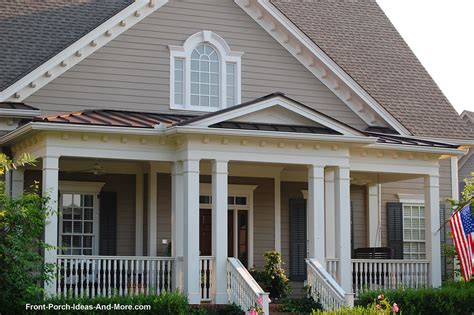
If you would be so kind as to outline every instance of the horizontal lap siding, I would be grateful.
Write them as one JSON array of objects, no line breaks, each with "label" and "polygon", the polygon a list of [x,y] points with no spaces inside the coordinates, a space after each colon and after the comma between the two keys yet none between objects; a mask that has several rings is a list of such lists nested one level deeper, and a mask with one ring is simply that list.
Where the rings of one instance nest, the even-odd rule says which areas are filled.
[{"label": "horizontal lap siding", "polygon": [[367,247],[368,242],[367,233],[367,224],[368,220],[367,215],[367,198],[366,187],[364,186],[351,185],[350,189],[350,193],[353,212],[353,226],[354,248]]},{"label": "horizontal lap siding", "polygon": [[242,101],[248,101],[269,93],[280,91],[335,118],[359,128],[367,127],[350,109],[305,68],[288,52],[231,0],[199,0],[201,1],[172,2],[166,5],[112,41],[52,82],[28,98],[26,102],[42,109],[45,113],[100,108],[129,109],[147,111],[169,111],[169,54],[168,45],[181,45],[190,35],[203,30],[211,30],[222,36],[228,42],[232,50],[246,52],[242,59]]},{"label": "horizontal lap siding", "polygon": [[[471,154],[471,155],[468,159],[459,170],[459,180],[461,183],[464,179],[468,178],[469,180],[472,176],[472,172],[474,172],[474,154]],[[472,153],[472,148],[470,153]]]}]

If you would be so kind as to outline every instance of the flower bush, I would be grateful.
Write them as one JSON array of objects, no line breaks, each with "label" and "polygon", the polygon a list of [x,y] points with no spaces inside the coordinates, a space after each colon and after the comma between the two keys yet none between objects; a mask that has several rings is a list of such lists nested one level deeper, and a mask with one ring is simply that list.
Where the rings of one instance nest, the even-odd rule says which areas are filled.
[{"label": "flower bush", "polygon": [[263,271],[259,271],[255,269],[250,269],[250,273],[262,288],[266,292],[270,292],[270,298],[272,301],[279,300],[288,296],[292,291],[290,284],[290,281],[286,275],[285,271],[282,266],[284,264],[281,260],[281,254],[276,251],[269,251],[264,254],[265,259],[266,263]]},{"label": "flower bush", "polygon": [[401,313],[400,308],[397,303],[393,303],[386,298],[384,294],[379,294],[369,305],[365,306],[356,306],[352,308],[347,307],[336,310],[325,311],[319,310],[312,312],[312,315],[322,314],[335,315],[361,315],[378,314],[383,315],[396,314]]}]

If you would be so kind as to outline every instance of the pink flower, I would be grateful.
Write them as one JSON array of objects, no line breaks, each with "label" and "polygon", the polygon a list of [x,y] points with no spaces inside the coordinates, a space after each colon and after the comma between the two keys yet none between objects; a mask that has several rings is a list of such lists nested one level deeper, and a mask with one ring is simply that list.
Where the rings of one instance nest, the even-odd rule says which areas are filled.
[{"label": "pink flower", "polygon": [[397,304],[395,303],[394,302],[392,309],[392,310],[394,313],[398,313],[399,312],[399,308]]},{"label": "pink flower", "polygon": [[379,294],[381,295],[378,295],[378,300],[383,300],[384,299],[384,295],[383,294]]},{"label": "pink flower", "polygon": [[254,310],[250,310],[249,312],[249,315],[258,315],[257,311],[253,309]]},{"label": "pink flower", "polygon": [[377,304],[376,307],[377,310],[380,310],[381,308],[380,304]]}]

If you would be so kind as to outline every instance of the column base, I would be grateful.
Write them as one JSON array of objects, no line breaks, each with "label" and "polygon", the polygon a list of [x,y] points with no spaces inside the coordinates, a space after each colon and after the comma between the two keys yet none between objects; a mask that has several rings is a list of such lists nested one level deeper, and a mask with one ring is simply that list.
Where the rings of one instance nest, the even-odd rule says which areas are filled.
[{"label": "column base", "polygon": [[194,304],[194,305],[202,303],[201,302],[201,298],[200,293],[187,293],[188,300],[189,304]]},{"label": "column base", "polygon": [[217,293],[215,296],[215,304],[227,304],[229,303],[228,296],[226,293]]}]

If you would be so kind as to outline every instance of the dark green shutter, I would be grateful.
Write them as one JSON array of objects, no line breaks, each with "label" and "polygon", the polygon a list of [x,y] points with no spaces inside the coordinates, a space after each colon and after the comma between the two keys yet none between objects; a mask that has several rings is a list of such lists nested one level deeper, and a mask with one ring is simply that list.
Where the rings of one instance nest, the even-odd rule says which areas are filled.
[{"label": "dark green shutter", "polygon": [[389,202],[387,205],[387,245],[394,250],[394,259],[403,259],[403,222],[402,203]]},{"label": "dark green shutter", "polygon": [[99,197],[100,199],[100,208],[99,243],[99,255],[111,256],[116,255],[116,251],[117,217],[117,192],[101,192]]},{"label": "dark green shutter", "polygon": [[302,199],[291,199],[290,202],[290,279],[294,281],[301,281],[306,280],[306,265],[305,260],[307,252],[306,213],[306,200]]}]

